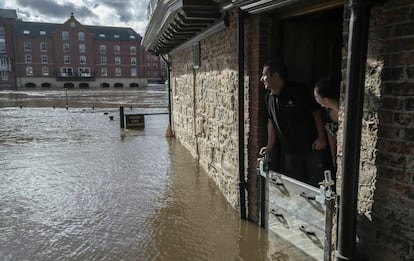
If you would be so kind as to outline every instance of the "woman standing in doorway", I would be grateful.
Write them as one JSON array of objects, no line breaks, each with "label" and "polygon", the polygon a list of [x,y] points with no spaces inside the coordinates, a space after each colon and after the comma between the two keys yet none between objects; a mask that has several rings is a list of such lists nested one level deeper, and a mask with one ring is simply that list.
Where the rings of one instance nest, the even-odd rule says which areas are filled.
[{"label": "woman standing in doorway", "polygon": [[317,82],[314,88],[314,95],[315,99],[321,106],[325,108],[322,114],[322,118],[325,128],[327,132],[329,146],[331,154],[332,164],[335,171],[336,169],[336,154],[337,150],[336,143],[336,139],[338,128],[339,97],[340,93],[340,81],[339,77],[329,77],[321,79]]}]

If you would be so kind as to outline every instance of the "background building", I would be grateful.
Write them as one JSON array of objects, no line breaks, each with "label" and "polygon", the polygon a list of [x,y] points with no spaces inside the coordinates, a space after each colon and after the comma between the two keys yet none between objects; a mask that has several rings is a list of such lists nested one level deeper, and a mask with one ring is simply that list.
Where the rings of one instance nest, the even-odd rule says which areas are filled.
[{"label": "background building", "polygon": [[164,82],[166,75],[166,71],[161,65],[160,58],[145,51],[141,45],[142,37],[131,28],[83,25],[71,14],[70,18],[63,24],[28,22],[17,19],[16,10],[1,10],[0,15],[0,69],[1,73],[0,86],[3,89],[44,87],[45,88],[116,88],[145,86],[148,82],[147,78],[157,82]]}]

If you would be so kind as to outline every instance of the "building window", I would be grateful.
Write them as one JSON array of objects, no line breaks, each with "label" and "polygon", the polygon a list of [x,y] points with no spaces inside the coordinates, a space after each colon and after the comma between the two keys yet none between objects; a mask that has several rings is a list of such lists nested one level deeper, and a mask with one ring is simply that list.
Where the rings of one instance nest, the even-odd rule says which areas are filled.
[{"label": "building window", "polygon": [[117,65],[121,64],[121,58],[119,57],[115,57],[115,64]]},{"label": "building window", "polygon": [[8,81],[9,80],[9,76],[8,72],[3,72],[5,71],[1,72],[1,79],[4,81]]},{"label": "building window", "polygon": [[41,34],[39,35],[46,35],[46,31],[41,30],[39,33]]},{"label": "building window", "polygon": [[0,58],[0,69],[1,71],[5,70],[9,70],[9,68],[8,59],[4,58]]},{"label": "building window", "polygon": [[100,54],[106,54],[106,45],[100,45]]},{"label": "building window", "polygon": [[101,76],[102,76],[106,77],[107,75],[107,68],[101,68]]},{"label": "building window", "polygon": [[48,76],[49,74],[49,67],[44,66],[43,68],[42,66],[42,75],[44,76]]},{"label": "building window", "polygon": [[137,75],[137,69],[135,68],[131,68],[131,77],[136,77]]},{"label": "building window", "polygon": [[121,68],[115,68],[115,76],[120,77],[122,75]]},{"label": "building window", "polygon": [[32,63],[32,55],[28,54],[26,55],[25,56],[25,63]]},{"label": "building window", "polygon": [[100,60],[102,65],[106,65],[107,63],[107,58],[105,56],[101,56],[101,59]]},{"label": "building window", "polygon": [[99,37],[101,38],[105,38],[107,36],[104,34],[100,34]]},{"label": "building window", "polygon": [[115,45],[114,48],[114,54],[120,54],[120,46],[119,45]]},{"label": "building window", "polygon": [[85,44],[79,44],[79,52],[81,53],[85,53],[86,52],[86,48]]},{"label": "building window", "polygon": [[47,43],[43,42],[41,43],[40,44],[40,51],[43,52],[47,52]]},{"label": "building window", "polygon": [[115,33],[114,38],[119,39],[120,37],[117,33],[116,35]]},{"label": "building window", "polygon": [[65,31],[63,31],[62,34],[62,40],[64,41],[68,41],[69,39],[69,32]]},{"label": "building window", "polygon": [[41,63],[48,63],[48,56],[46,55],[41,55]]},{"label": "building window", "polygon": [[135,39],[136,37],[134,35],[130,35],[130,39]]},{"label": "building window", "polygon": [[78,32],[78,40],[80,41],[84,41],[85,39],[85,33],[83,32]]},{"label": "building window", "polygon": [[32,49],[31,46],[31,42],[24,42],[24,51],[29,51],[29,53]]},{"label": "building window", "polygon": [[80,56],[80,64],[86,64],[86,56]]},{"label": "building window", "polygon": [[70,47],[69,43],[64,43],[63,46],[63,52],[69,52],[70,51]]},{"label": "building window", "polygon": [[91,72],[89,67],[82,67],[78,68],[78,75],[81,77],[89,77],[91,76]]},{"label": "building window", "polygon": [[61,67],[60,70],[60,75],[63,77],[68,77],[73,76],[73,68],[71,67]]},{"label": "building window", "polygon": [[27,66],[29,67],[26,67],[26,75],[28,76],[32,76],[33,74],[33,68],[31,66]]},{"label": "building window", "polygon": [[0,53],[6,53],[6,45],[4,39],[0,39]]},{"label": "building window", "polygon": [[136,65],[136,57],[131,57],[131,65]]},{"label": "building window", "polygon": [[136,46],[130,46],[130,55],[136,55]]},{"label": "building window", "polygon": [[23,33],[25,35],[29,35],[30,33],[30,31],[28,30],[24,30]]},{"label": "building window", "polygon": [[69,55],[65,55],[64,58],[64,64],[70,64],[71,62],[70,56]]}]

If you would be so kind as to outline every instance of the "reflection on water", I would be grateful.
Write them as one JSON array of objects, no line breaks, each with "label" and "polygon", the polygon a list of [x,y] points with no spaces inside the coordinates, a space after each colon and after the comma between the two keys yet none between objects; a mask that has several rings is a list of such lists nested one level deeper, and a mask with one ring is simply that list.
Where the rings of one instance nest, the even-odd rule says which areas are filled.
[{"label": "reflection on water", "polygon": [[154,84],[146,87],[114,90],[115,89],[68,89],[52,90],[12,91],[0,91],[0,107],[17,107],[21,106],[28,107],[50,107],[65,108],[67,103],[70,108],[90,108],[94,107],[111,108],[115,108],[121,106],[137,108],[167,108],[168,100],[166,85],[160,84]]},{"label": "reflection on water", "polygon": [[[0,108],[0,260],[194,260],[301,260],[284,248],[282,252],[273,253],[268,234],[258,226],[239,219],[239,213],[230,207],[214,183],[191,156],[176,140],[164,138],[169,115],[145,115],[146,127],[140,130],[120,130],[119,125],[119,115],[117,110],[71,108],[70,110],[47,108]],[[163,105],[154,109],[164,110]],[[112,121],[108,118],[112,115],[116,118]]]}]

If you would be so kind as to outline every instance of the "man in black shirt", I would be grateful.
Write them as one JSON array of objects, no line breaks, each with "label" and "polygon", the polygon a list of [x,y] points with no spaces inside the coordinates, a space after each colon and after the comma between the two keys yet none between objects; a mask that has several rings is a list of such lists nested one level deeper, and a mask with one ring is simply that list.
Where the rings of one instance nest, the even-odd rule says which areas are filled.
[{"label": "man in black shirt", "polygon": [[287,82],[287,69],[283,63],[276,61],[268,61],[264,66],[261,79],[266,89],[270,91],[265,98],[266,109],[268,118],[267,128],[268,132],[268,141],[266,146],[260,149],[260,154],[269,153],[275,148],[276,141],[279,144],[281,160],[280,170],[284,174],[317,187],[319,182],[323,180],[323,173],[325,166],[325,149],[327,145],[325,132],[321,118],[319,108],[310,92],[304,86]]}]

